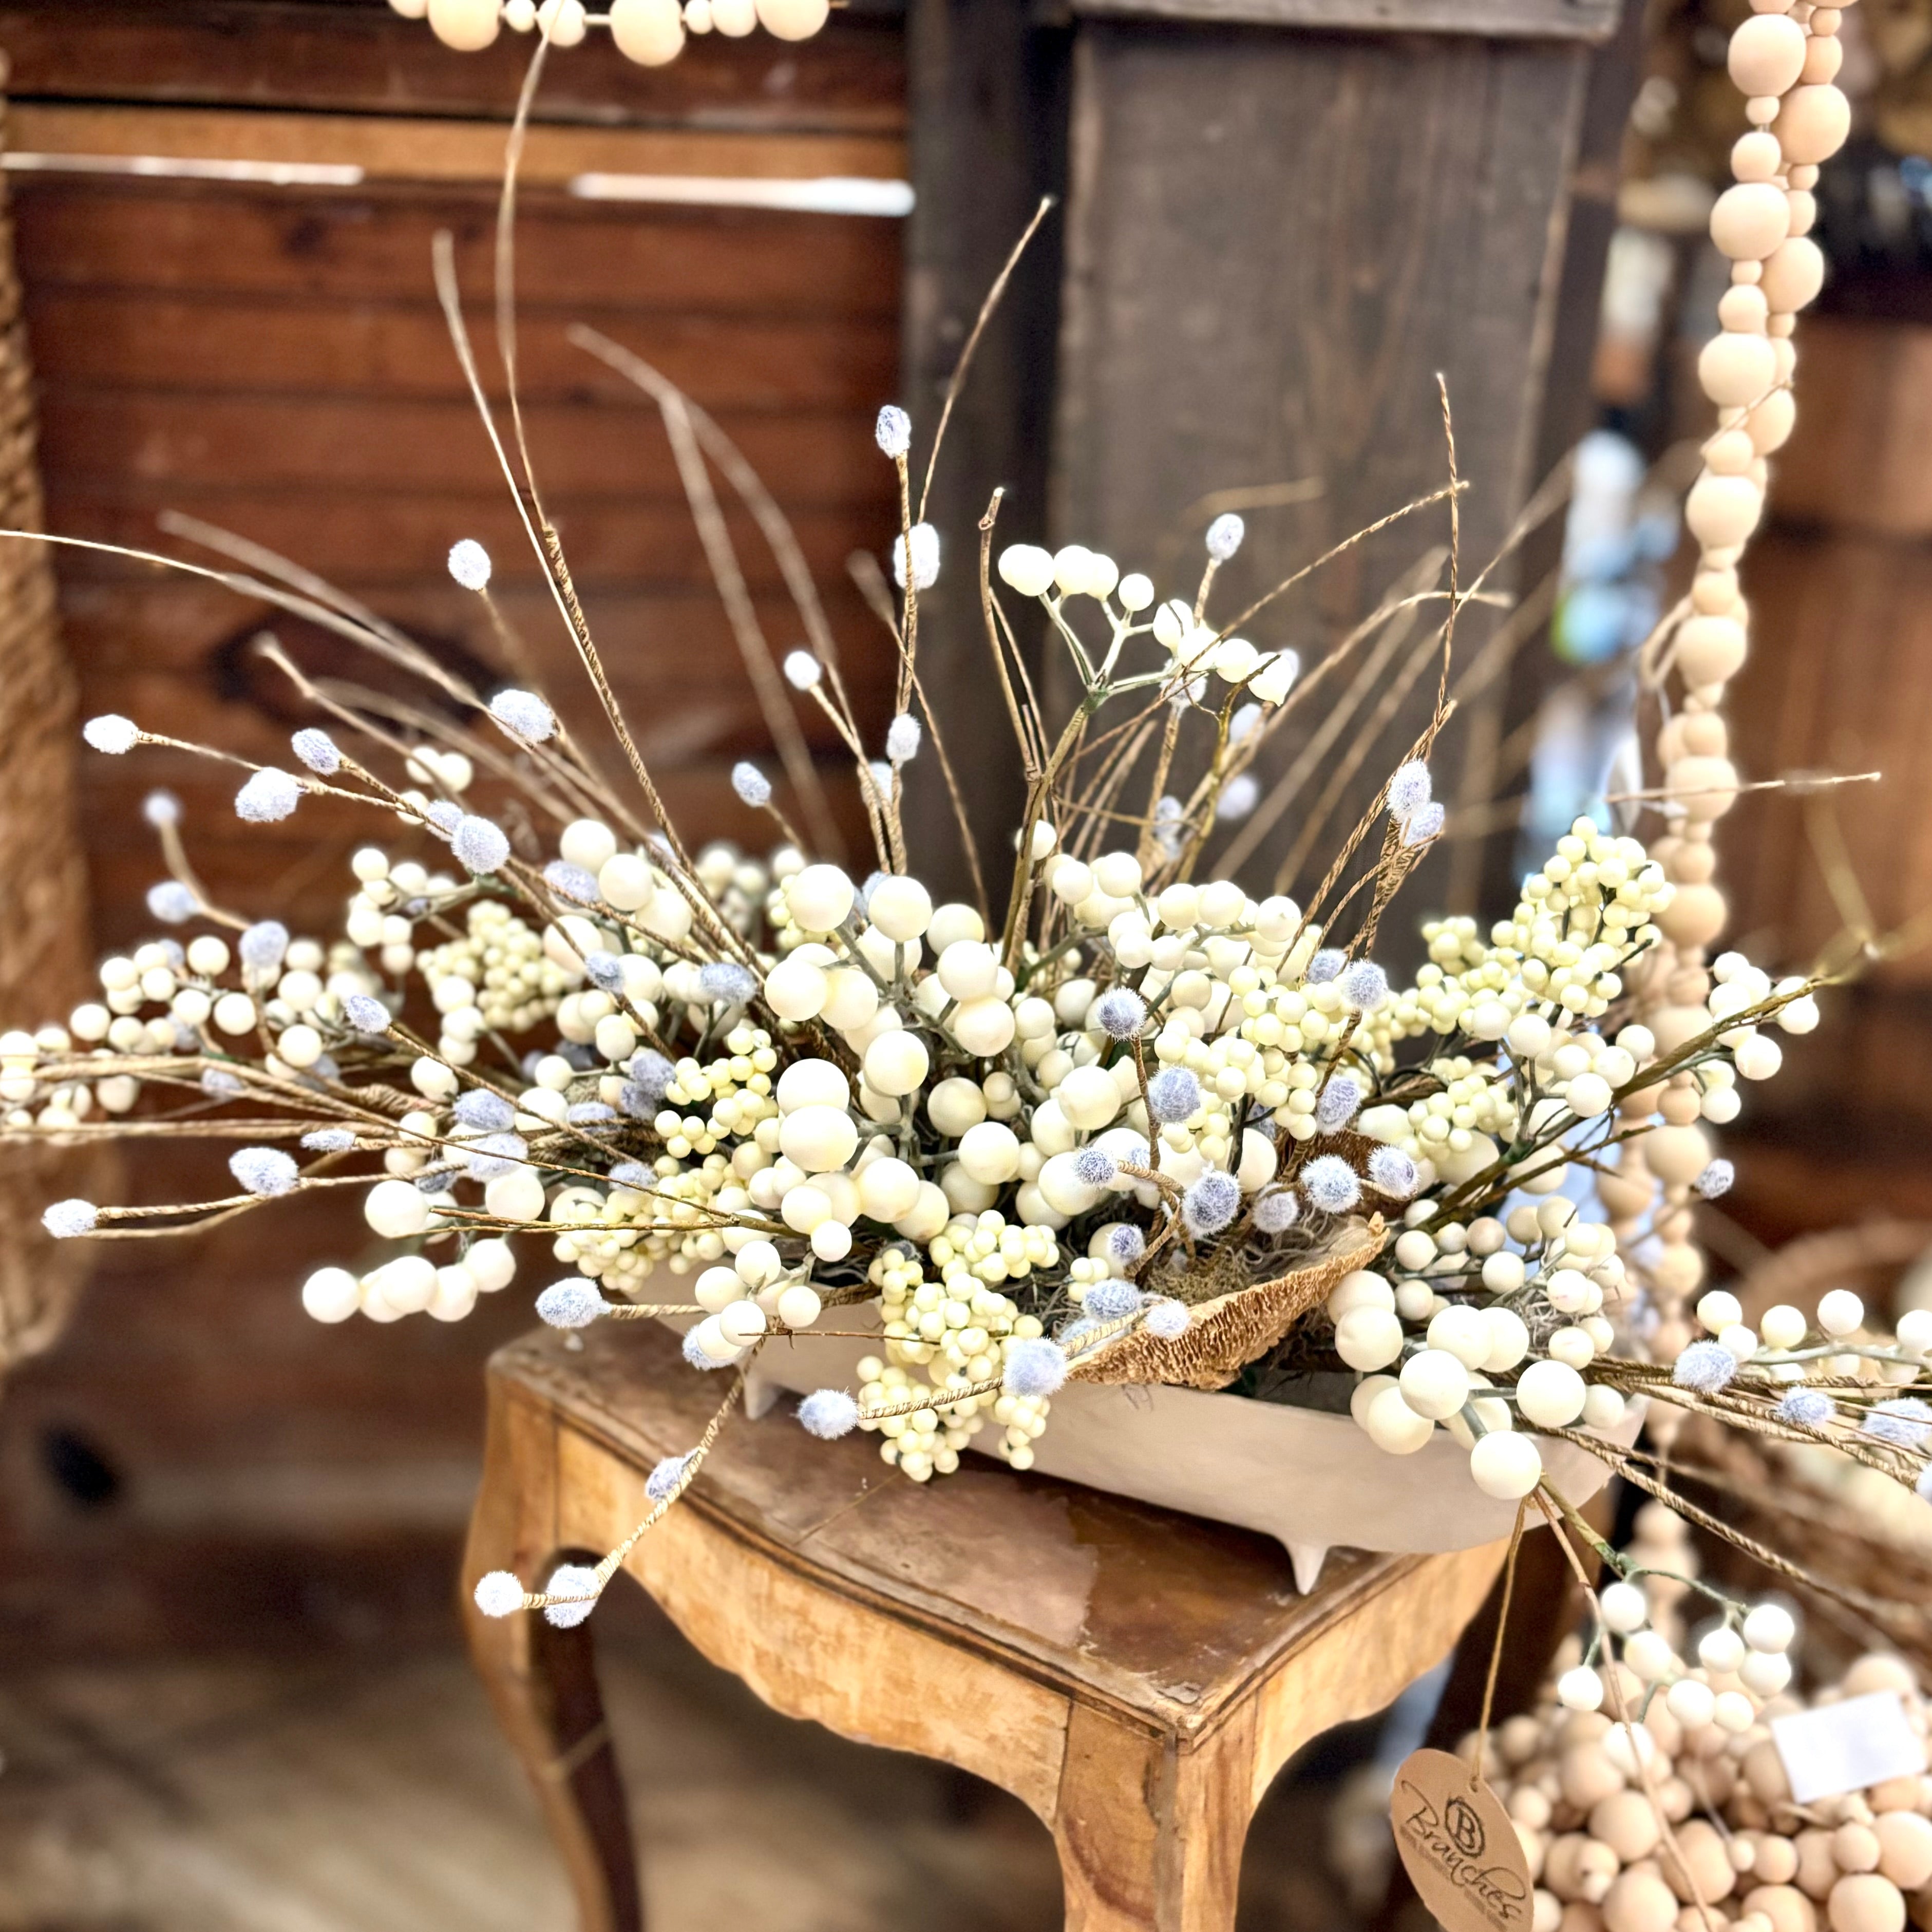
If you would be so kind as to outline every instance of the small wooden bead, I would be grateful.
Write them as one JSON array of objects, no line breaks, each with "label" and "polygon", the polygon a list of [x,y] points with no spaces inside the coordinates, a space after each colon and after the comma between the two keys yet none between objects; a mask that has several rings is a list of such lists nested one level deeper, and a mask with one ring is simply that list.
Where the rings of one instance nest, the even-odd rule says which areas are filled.
[{"label": "small wooden bead", "polygon": [[1798,164],[1820,163],[1832,157],[1842,146],[1850,130],[1850,112],[1846,96],[1833,84],[1795,86],[1784,98],[1776,116],[1774,130],[1787,160]]},{"label": "small wooden bead", "polygon": [[1787,16],[1768,14],[1756,15],[1744,21],[1731,36],[1727,53],[1727,68],[1734,82],[1748,96],[1782,95],[1797,82],[1806,58],[1808,38],[1804,30]]},{"label": "small wooden bead", "polygon": [[1733,284],[1739,285],[1755,285],[1761,280],[1762,272],[1762,263],[1756,260],[1739,260],[1732,262],[1731,270],[1731,278]]},{"label": "small wooden bead", "polygon": [[1760,260],[1770,254],[1785,238],[1789,231],[1790,209],[1785,191],[1769,182],[1743,182],[1724,190],[1712,206],[1709,225],[1711,237],[1720,251],[1731,258]]},{"label": "small wooden bead", "polygon": [[1816,198],[1808,190],[1789,190],[1787,197],[1790,210],[1790,233],[1793,238],[1806,236],[1815,224],[1816,212]]},{"label": "small wooden bead", "polygon": [[1788,185],[1792,188],[1808,190],[1816,189],[1820,170],[1815,164],[1807,164],[1792,167],[1786,170]]},{"label": "small wooden bead", "polygon": [[1843,44],[1834,38],[1820,38],[1815,35],[1808,40],[1800,79],[1806,84],[1822,84],[1834,80],[1843,61]]},{"label": "small wooden bead", "polygon": [[1725,331],[1708,341],[1699,356],[1698,373],[1700,386],[1711,400],[1721,404],[1744,405],[1754,402],[1773,387],[1777,378],[1774,346],[1764,335]]},{"label": "small wooden bead", "polygon": [[1794,332],[1796,318],[1792,314],[1786,314],[1770,316],[1766,322],[1766,334],[1774,338],[1790,337]]},{"label": "small wooden bead", "polygon": [[1774,250],[1761,265],[1761,286],[1771,312],[1790,314],[1804,308],[1815,299],[1822,285],[1825,260],[1819,244],[1804,235],[1790,238]]},{"label": "small wooden bead", "polygon": [[[1742,544],[1755,528],[1762,510],[1762,495],[1755,486],[1744,478],[1712,476],[1707,472],[1700,477],[1687,496],[1684,517],[1693,534],[1706,549]],[[1768,356],[1770,344],[1763,343]]]},{"label": "small wooden bead", "polygon": [[1813,37],[1826,37],[1834,35],[1838,32],[1842,16],[1841,9],[1815,6],[1808,26]]},{"label": "small wooden bead", "polygon": [[1762,129],[1753,130],[1738,138],[1731,152],[1731,166],[1735,178],[1740,182],[1770,182],[1784,166],[1784,158],[1776,136]]},{"label": "small wooden bead", "polygon": [[1789,338],[1782,338],[1766,342],[1772,358],[1774,371],[1772,383],[1766,386],[1789,385],[1796,371],[1796,346]]},{"label": "small wooden bead", "polygon": [[1748,120],[1755,127],[1768,127],[1776,120],[1780,104],[1779,97],[1768,95],[1752,98],[1746,101],[1746,114]]},{"label": "small wooden bead", "polygon": [[1816,1932],[1817,1917],[1812,1900],[1788,1883],[1760,1886],[1746,1894],[1743,1902],[1746,1912],[1760,1912],[1769,1918],[1776,1932]]},{"label": "small wooden bead", "polygon": [[1726,290],[1718,303],[1718,317],[1723,329],[1744,333],[1764,333],[1768,318],[1768,304],[1760,288],[1748,285],[1735,285]]},{"label": "small wooden bead", "polygon": [[500,19],[496,0],[429,0],[428,17],[433,32],[445,44],[460,51],[476,51],[490,45],[497,37]]},{"label": "small wooden bead", "polygon": [[1841,1872],[1868,1872],[1877,1870],[1881,1855],[1880,1841],[1869,1826],[1863,1823],[1850,1822],[1840,1825],[1833,1835],[1833,1856]]},{"label": "small wooden bead", "polygon": [[1798,1832],[1792,1841],[1798,1858],[1796,1884],[1808,1897],[1821,1901],[1827,1896],[1838,1875],[1831,1852],[1831,1832],[1814,1826]]},{"label": "small wooden bead", "polygon": [[1753,1871],[1763,1883],[1786,1886],[1796,1875],[1798,1860],[1790,1840],[1778,1834],[1766,1833],[1756,1838]]},{"label": "small wooden bead", "polygon": [[1756,459],[1756,453],[1747,434],[1740,428],[1720,431],[1706,443],[1703,452],[1705,466],[1715,474],[1736,475],[1745,473]]}]

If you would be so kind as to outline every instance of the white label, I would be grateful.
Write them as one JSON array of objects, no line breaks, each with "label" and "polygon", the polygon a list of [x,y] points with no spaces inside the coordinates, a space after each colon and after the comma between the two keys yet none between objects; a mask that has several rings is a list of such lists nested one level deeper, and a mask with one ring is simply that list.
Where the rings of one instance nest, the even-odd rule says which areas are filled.
[{"label": "white label", "polygon": [[1894,1777],[1918,1774],[1926,1768],[1925,1746],[1911,1730],[1897,1692],[1882,1690],[1771,1720],[1772,1734],[1796,1799],[1802,1805],[1859,1790]]}]

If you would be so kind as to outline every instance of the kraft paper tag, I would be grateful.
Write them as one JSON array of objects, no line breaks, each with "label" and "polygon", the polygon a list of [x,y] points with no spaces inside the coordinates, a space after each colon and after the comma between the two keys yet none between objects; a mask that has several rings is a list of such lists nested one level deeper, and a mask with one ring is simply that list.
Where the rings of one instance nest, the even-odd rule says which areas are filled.
[{"label": "kraft paper tag", "polygon": [[1805,1804],[1864,1788],[1894,1777],[1918,1774],[1926,1768],[1925,1748],[1911,1730],[1897,1692],[1882,1690],[1771,1720],[1772,1736],[1797,1803]]},{"label": "kraft paper tag", "polygon": [[1468,1764],[1447,1752],[1424,1748],[1411,1754],[1396,1770],[1391,1802],[1391,1821],[1398,1852],[1423,1903],[1447,1932],[1526,1932],[1531,1922],[1532,1889],[1526,1858],[1513,1823],[1491,1789],[1480,1782],[1472,1786]]}]

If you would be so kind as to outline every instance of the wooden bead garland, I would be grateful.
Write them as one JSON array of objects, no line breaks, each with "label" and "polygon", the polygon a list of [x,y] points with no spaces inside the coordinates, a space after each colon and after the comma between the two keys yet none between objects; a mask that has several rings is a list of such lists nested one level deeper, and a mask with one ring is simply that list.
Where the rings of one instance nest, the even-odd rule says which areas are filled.
[{"label": "wooden bead garland", "polygon": [[[1596,1668],[1616,1671],[1640,1750],[1622,1734],[1612,1700],[1590,1710],[1561,1701],[1581,1653],[1574,1637],[1558,1655],[1557,1680],[1535,1712],[1509,1719],[1480,1742],[1485,1776],[1515,1824],[1534,1885],[1529,1932],[1879,1932],[1932,1925],[1932,1774],[1902,1774],[1856,1792],[1797,1806],[1766,1719],[1804,1706],[1789,1690],[1759,1699],[1756,1720],[1729,1730],[1649,1690],[1628,1661]],[[1910,1729],[1924,1740],[1932,1725],[1910,1667],[1896,1656],[1876,1652],[1862,1658],[1814,1704],[1890,1690],[1900,1696]],[[1631,1558],[1695,1567],[1679,1525],[1665,1538],[1664,1512],[1652,1504],[1642,1511],[1660,1546],[1630,1550]],[[1684,1674],[1710,1691],[1703,1707],[1749,1690],[1742,1678],[1700,1664]],[[1652,1622],[1674,1629],[1671,1605],[1660,1600],[1672,1579],[1646,1576]],[[1460,1751],[1474,1762],[1480,1739],[1471,1732]]]},{"label": "wooden bead garland", "polygon": [[759,26],[782,40],[802,40],[818,34],[829,17],[830,0],[608,0],[608,11],[593,15],[578,0],[389,0],[394,10],[410,19],[425,19],[443,44],[459,51],[478,51],[494,44],[502,26],[523,34],[541,27],[551,44],[562,48],[580,44],[592,26],[607,26],[620,52],[641,66],[665,65],[680,54],[687,34],[717,32],[730,38],[742,38]]},{"label": "wooden bead garland", "polygon": [[[1850,127],[1849,103],[1834,82],[1843,53],[1836,38],[1842,10],[1790,0],[1752,0],[1754,10],[1732,34],[1727,63],[1752,124],[1731,152],[1734,184],[1718,196],[1709,218],[1712,242],[1731,262],[1731,285],[1719,303],[1720,331],[1699,356],[1698,380],[1719,416],[1684,510],[1700,554],[1688,604],[1648,677],[1658,687],[1673,668],[1682,688],[1682,708],[1659,730],[1655,747],[1666,800],[1678,822],[1652,849],[1677,890],[1660,922],[1665,937],[1642,980],[1645,1016],[1665,1049],[1708,1026],[1706,950],[1726,926],[1729,908],[1714,879],[1714,829],[1736,800],[1739,783],[1720,707],[1725,688],[1748,656],[1748,614],[1738,588],[1736,563],[1763,512],[1768,460],[1789,438],[1793,422],[1794,320],[1822,286],[1824,256],[1812,238],[1818,164],[1841,146]],[[1601,1190],[1619,1234],[1633,1238],[1648,1214],[1664,1246],[1649,1274],[1663,1321],[1653,1346],[1667,1360],[1690,1336],[1683,1304],[1703,1280],[1703,1260],[1691,1239],[1690,1188],[1712,1154],[1700,1120],[1728,1118],[1736,1098],[1700,1095],[1692,1074],[1681,1073],[1665,1088],[1630,1096],[1619,1111],[1633,1125],[1661,1109],[1671,1126],[1626,1145],[1621,1171]],[[1653,1418],[1653,1428],[1673,1433],[1677,1416],[1668,1410]]]}]

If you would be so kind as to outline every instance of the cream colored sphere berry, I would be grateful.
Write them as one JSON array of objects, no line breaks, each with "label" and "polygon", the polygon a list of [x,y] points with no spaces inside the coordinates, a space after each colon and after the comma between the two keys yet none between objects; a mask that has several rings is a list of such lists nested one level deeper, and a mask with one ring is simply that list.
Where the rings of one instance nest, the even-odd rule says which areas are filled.
[{"label": "cream colored sphere berry", "polygon": [[788,1113],[811,1106],[845,1108],[850,1105],[850,1085],[844,1072],[831,1060],[815,1058],[794,1061],[779,1077],[774,1094],[781,1111]]},{"label": "cream colored sphere berry", "polygon": [[314,1319],[330,1324],[344,1321],[357,1312],[360,1305],[361,1287],[356,1276],[340,1267],[326,1267],[313,1272],[304,1282],[301,1298],[304,1311]]},{"label": "cream colored sphere berry", "polygon": [[1528,1495],[1542,1479],[1543,1468],[1540,1452],[1530,1438],[1513,1432],[1495,1432],[1480,1438],[1472,1452],[1470,1460],[1471,1476],[1485,1495],[1500,1500],[1514,1501]]},{"label": "cream colored sphere berry", "polygon": [[707,1312],[716,1314],[743,1297],[746,1285],[734,1268],[719,1265],[706,1268],[700,1274],[694,1286],[692,1298]]},{"label": "cream colored sphere berry", "polygon": [[992,1058],[1004,1052],[1014,1036],[1016,1022],[1012,1009],[995,994],[964,1001],[954,1010],[948,1028],[965,1052],[982,1058]]},{"label": "cream colored sphere berry", "polygon": [[1519,1410],[1526,1421],[1543,1428],[1566,1427],[1576,1421],[1583,1412],[1588,1391],[1582,1378],[1574,1369],[1558,1360],[1544,1360],[1531,1363],[1520,1376],[1516,1385]]},{"label": "cream colored sphere berry", "polygon": [[779,1146],[784,1155],[807,1173],[822,1173],[842,1168],[856,1150],[859,1132],[848,1114],[842,1109],[827,1106],[811,1106],[786,1114],[780,1126]]},{"label": "cream colored sphere berry", "polygon": [[1819,1300],[1816,1318],[1819,1328],[1828,1336],[1840,1337],[1852,1335],[1861,1328],[1865,1318],[1863,1302],[1856,1293],[1843,1288],[1829,1292]]},{"label": "cream colored sphere berry", "polygon": [[822,1310],[822,1299],[815,1290],[807,1284],[796,1283],[784,1289],[777,1298],[776,1312],[778,1321],[788,1329],[798,1330],[810,1328],[818,1319]]},{"label": "cream colored sphere berry", "polygon": [[782,1020],[799,1024],[818,1018],[824,1010],[827,992],[827,975],[818,964],[794,957],[780,962],[767,976],[765,987],[766,1002]]},{"label": "cream colored sphere berry", "polygon": [[1349,1310],[1337,1321],[1334,1347],[1343,1361],[1352,1368],[1365,1372],[1380,1370],[1396,1361],[1402,1354],[1405,1336],[1400,1319],[1390,1310],[1371,1306],[1358,1306]]},{"label": "cream colored sphere berry", "polygon": [[1012,1130],[1001,1122],[987,1119],[974,1126],[962,1136],[958,1148],[958,1165],[974,1181],[996,1186],[1012,1178],[1019,1171],[1021,1145]]},{"label": "cream colored sphere berry", "polygon": [[850,916],[856,901],[856,890],[849,876],[838,866],[822,863],[807,866],[786,883],[784,891],[786,908],[794,922],[805,931],[815,932],[835,932]]},{"label": "cream colored sphere berry", "polygon": [[1061,1112],[1074,1127],[1083,1132],[1096,1132],[1108,1126],[1120,1111],[1122,1096],[1112,1074],[1096,1064],[1075,1069],[1061,1080],[1054,1092]]},{"label": "cream colored sphere berry", "polygon": [[1404,1365],[1399,1379],[1402,1399],[1418,1414],[1435,1421],[1457,1414],[1468,1400],[1470,1386],[1468,1372],[1461,1360],[1444,1349],[1426,1348],[1412,1357]]},{"label": "cream colored sphere berry", "polygon": [[947,945],[938,956],[936,969],[940,983],[950,998],[963,1001],[994,994],[998,986],[1000,968],[999,957],[992,946],[976,940],[966,938]]},{"label": "cream colored sphere berry", "polygon": [[930,1056],[923,1040],[916,1033],[902,1029],[881,1034],[866,1048],[863,1062],[865,1082],[876,1093],[895,1099],[914,1093],[922,1085],[930,1068]]},{"label": "cream colored sphere berry", "polygon": [[933,914],[933,902],[926,887],[915,878],[890,876],[875,882],[866,901],[866,916],[869,924],[898,944],[920,938],[927,930]]},{"label": "cream colored sphere berry", "polygon": [[896,1157],[889,1156],[871,1162],[860,1170],[856,1178],[861,1210],[868,1217],[885,1223],[894,1223],[912,1211],[919,1198],[921,1182],[919,1173],[908,1163]]},{"label": "cream colored sphere berry", "polygon": [[1433,1433],[1433,1423],[1408,1406],[1399,1385],[1384,1388],[1366,1406],[1363,1426],[1372,1442],[1385,1453],[1400,1455],[1414,1454],[1426,1446]]},{"label": "cream colored sphere berry", "polygon": [[364,1220],[374,1232],[388,1239],[406,1238],[422,1233],[428,1226],[430,1214],[430,1200],[411,1183],[398,1178],[377,1182],[364,1200]]}]

